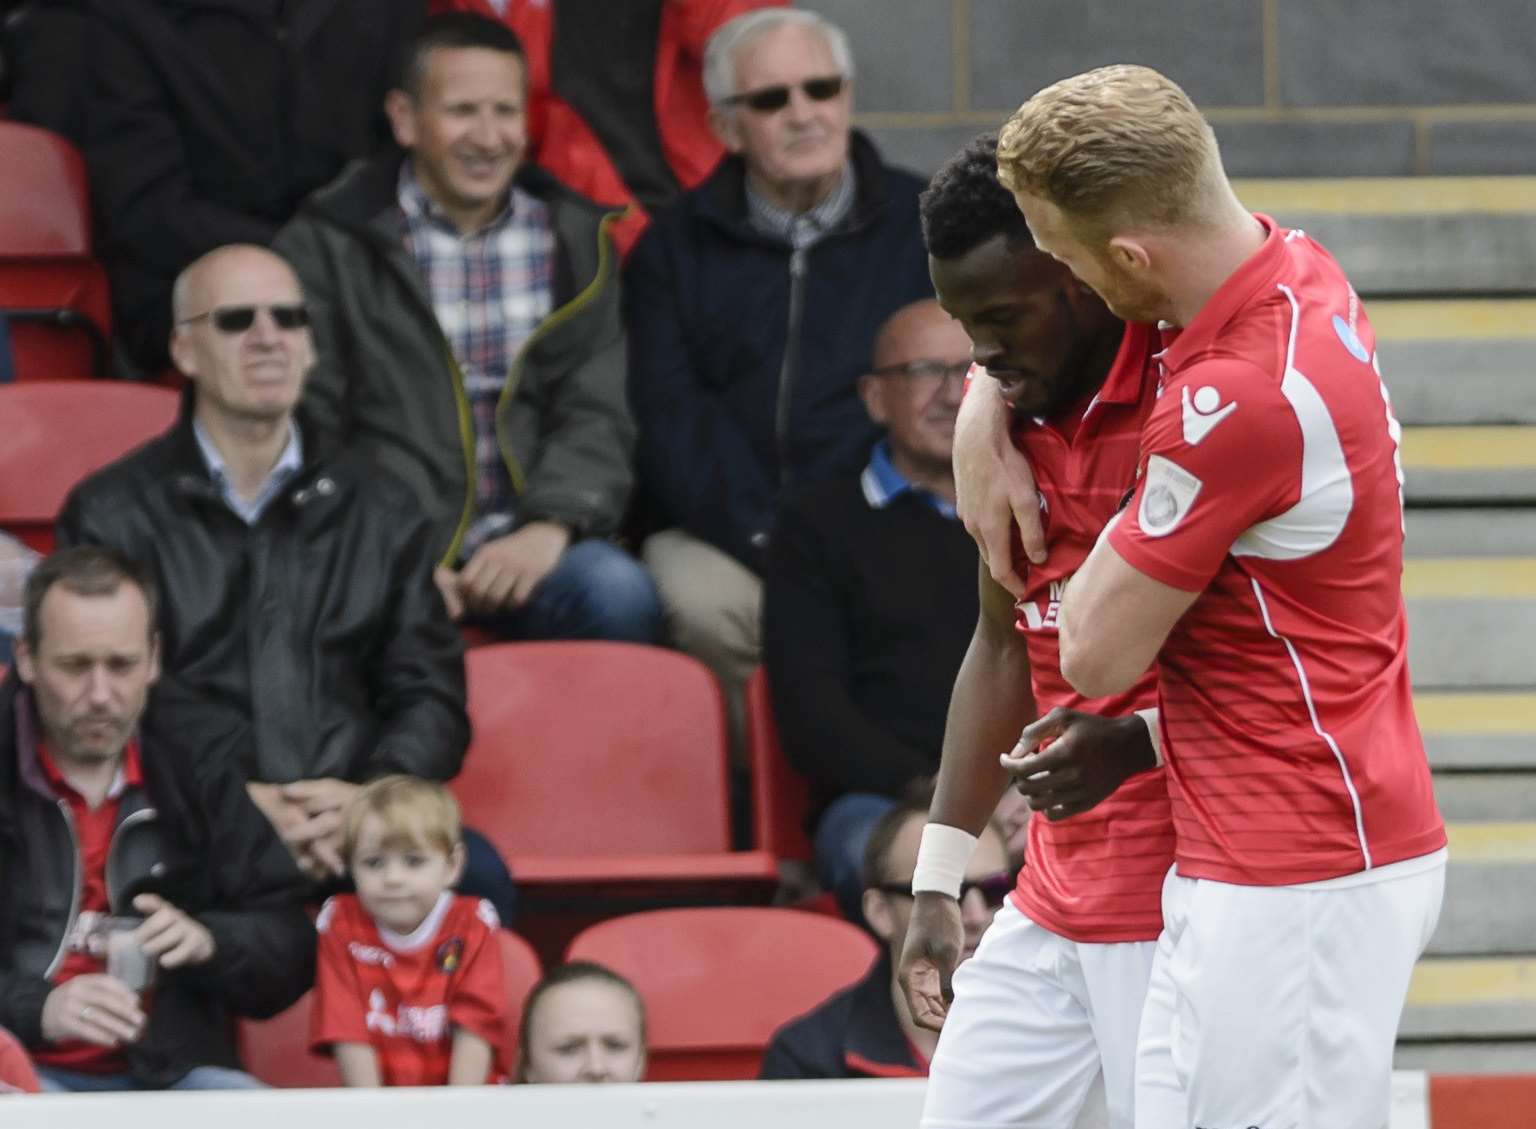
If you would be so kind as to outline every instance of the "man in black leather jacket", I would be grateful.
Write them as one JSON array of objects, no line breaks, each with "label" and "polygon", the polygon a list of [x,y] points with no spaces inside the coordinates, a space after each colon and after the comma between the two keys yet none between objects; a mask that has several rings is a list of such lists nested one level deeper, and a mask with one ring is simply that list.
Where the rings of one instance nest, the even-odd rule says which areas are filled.
[{"label": "man in black leather jacket", "polygon": [[[109,550],[84,547],[60,551],[42,563],[28,581],[26,629],[17,649],[17,673],[0,690],[0,1024],[12,1030],[35,1058],[45,1089],[244,1088],[259,1084],[238,1069],[230,1014],[266,1017],[293,1003],[312,981],[315,937],[300,903],[302,880],[267,823],[250,803],[239,775],[215,743],[181,743],[143,711],[158,670],[158,644],[153,625],[154,585],[145,571]],[[141,918],[130,936],[156,966],[153,994],[145,997],[101,949],[112,916]]]},{"label": "man in black leather jacket", "polygon": [[[91,476],[74,490],[59,521],[58,542],[103,544],[151,565],[167,597],[160,615],[164,666],[182,690],[165,704],[187,736],[244,723],[250,731],[239,758],[252,796],[305,868],[317,877],[341,874],[340,841],[344,812],[358,783],[382,774],[404,773],[442,781],[457,774],[469,739],[461,642],[433,580],[432,528],[407,487],[361,457],[328,449],[325,435],[294,413],[314,353],[299,283],[283,259],[262,248],[237,245],[214,251],[184,271],[176,287],[172,354],[190,382],[189,408],[166,434]],[[472,845],[468,884],[510,916],[510,883],[486,844]]]}]

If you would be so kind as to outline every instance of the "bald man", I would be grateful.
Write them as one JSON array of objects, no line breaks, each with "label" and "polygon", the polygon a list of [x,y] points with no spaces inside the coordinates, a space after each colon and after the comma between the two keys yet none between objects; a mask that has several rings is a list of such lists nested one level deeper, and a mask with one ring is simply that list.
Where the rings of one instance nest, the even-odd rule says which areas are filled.
[{"label": "bald man", "polygon": [[[315,355],[299,280],[284,260],[264,248],[234,244],[208,253],[185,269],[175,282],[170,353],[190,383],[184,411],[169,432],[82,482],[71,494],[59,523],[59,542],[105,545],[151,566],[165,596],[160,614],[167,701],[187,739],[214,741],[235,732],[250,796],[272,822],[302,868],[321,881],[342,876],[342,816],[359,782],[392,772],[446,780],[460,768],[468,737],[462,645],[433,579],[433,532],[413,493],[393,476],[327,444],[296,408]],[[511,914],[511,880],[487,843],[473,836],[466,885]]]},{"label": "bald man", "polygon": [[786,756],[811,784],[818,817],[814,837],[818,875],[851,919],[859,920],[864,847],[871,830],[913,780],[937,771],[948,696],[977,615],[976,554],[956,516],[950,459],[954,423],[969,362],[969,339],[931,298],[902,307],[885,322],[877,336],[872,365],[857,385],[869,416],[885,429],[862,473],[825,482],[788,499],[777,516],[764,579],[764,654]]}]

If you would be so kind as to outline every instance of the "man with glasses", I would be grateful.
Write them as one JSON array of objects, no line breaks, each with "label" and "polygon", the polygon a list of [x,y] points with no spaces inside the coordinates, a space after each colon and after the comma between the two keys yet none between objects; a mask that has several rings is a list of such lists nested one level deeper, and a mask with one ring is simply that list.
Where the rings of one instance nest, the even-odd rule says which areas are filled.
[{"label": "man with glasses", "polygon": [[[104,545],[148,565],[165,594],[160,616],[165,671],[164,708],[188,739],[209,744],[236,733],[248,790],[305,870],[319,880],[343,874],[340,848],[345,808],[361,780],[394,772],[443,780],[457,774],[468,739],[462,645],[433,581],[432,525],[404,484],[355,455],[337,452],[297,407],[313,357],[308,309],[295,274],[281,258],[261,247],[234,245],[210,253],[189,266],[175,282],[171,354],[189,381],[187,407],[168,433],[91,476],[71,493],[59,523],[59,541]],[[488,843],[473,841],[467,883],[506,913],[514,911],[510,879]]]},{"label": "man with glasses", "polygon": [[876,339],[871,370],[857,384],[869,416],[885,429],[861,473],[845,473],[790,496],[778,514],[764,572],[764,655],[786,758],[811,784],[818,813],[814,835],[817,875],[852,921],[860,918],[865,844],[874,825],[913,781],[937,771],[949,693],[976,619],[975,548],[955,515],[951,452],[953,427],[969,362],[969,341],[960,325],[928,298],[901,309],[888,320]]},{"label": "man with glasses", "polygon": [[647,540],[642,555],[658,582],[673,641],[711,666],[726,689],[739,726],[739,691],[760,656],[760,580],[775,507],[784,490],[859,469],[875,433],[855,390],[879,328],[895,310],[930,295],[915,205],[921,182],[884,164],[869,140],[850,130],[854,66],[844,33],[812,11],[773,8],[739,16],[716,31],[705,50],[704,79],[713,125],[730,153],[710,178],[659,213],[631,256],[626,282],[630,397],[639,427],[639,470],[649,515],[662,530]]},{"label": "man with glasses", "polygon": [[[862,980],[777,1031],[765,1053],[759,1078],[790,1079],[925,1076],[940,1035],[914,1022],[895,972],[913,908],[911,885],[924,823],[933,792],[932,779],[918,779],[912,783],[875,824],[869,836],[860,872],[864,916],[883,946],[882,954]],[[966,870],[959,896],[963,935],[959,960],[968,960],[1013,884],[1000,830],[992,823],[984,829]]]}]

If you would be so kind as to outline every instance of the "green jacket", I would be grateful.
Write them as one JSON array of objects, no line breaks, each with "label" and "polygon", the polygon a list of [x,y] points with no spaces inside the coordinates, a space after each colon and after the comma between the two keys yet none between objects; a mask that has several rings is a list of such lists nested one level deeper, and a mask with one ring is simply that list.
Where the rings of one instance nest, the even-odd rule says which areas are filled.
[{"label": "green jacket", "polygon": [[[311,311],[317,359],[305,388],[305,405],[317,424],[394,471],[413,487],[435,523],[437,550],[445,564],[454,563],[474,506],[475,461],[472,417],[461,371],[438,324],[426,285],[404,243],[396,196],[400,153],[350,165],[334,182],[310,197],[273,243],[298,273]],[[496,411],[498,442],[516,492],[518,523],[549,519],[571,528],[574,537],[609,535],[618,528],[632,491],[635,430],[625,399],[626,362],[616,254],[606,231],[611,216],[533,167],[522,169],[517,184],[549,205],[556,241],[555,310],[538,328],[512,362]]]}]

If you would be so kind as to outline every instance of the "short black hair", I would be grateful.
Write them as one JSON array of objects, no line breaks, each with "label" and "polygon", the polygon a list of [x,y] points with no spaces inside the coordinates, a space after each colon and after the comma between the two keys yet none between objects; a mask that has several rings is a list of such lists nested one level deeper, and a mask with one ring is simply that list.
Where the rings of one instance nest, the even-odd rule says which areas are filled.
[{"label": "short black hair", "polygon": [[111,596],[126,582],[140,589],[147,608],[150,638],[155,636],[158,607],[158,588],[149,570],[138,562],[112,549],[89,545],[81,545],[55,551],[37,564],[26,580],[24,594],[24,638],[29,649],[35,653],[41,642],[40,609],[48,592],[56,585],[81,596]]},{"label": "short black hair", "polygon": [[938,260],[959,257],[1000,234],[1005,236],[1011,248],[1034,242],[1026,222],[1011,193],[997,179],[997,132],[984,132],[971,140],[939,169],[920,198],[920,211],[925,245],[929,254]]},{"label": "short black hair", "polygon": [[932,804],[936,786],[936,778],[929,776],[912,780],[898,799],[895,806],[881,816],[870,833],[862,861],[862,880],[865,888],[873,888],[892,880],[888,865],[891,848],[908,820],[914,816],[926,817]]},{"label": "short black hair", "polygon": [[437,49],[481,48],[515,55],[526,69],[526,52],[517,34],[505,24],[471,12],[446,12],[428,17],[404,51],[397,72],[398,84],[414,101],[419,99],[428,53]]}]

